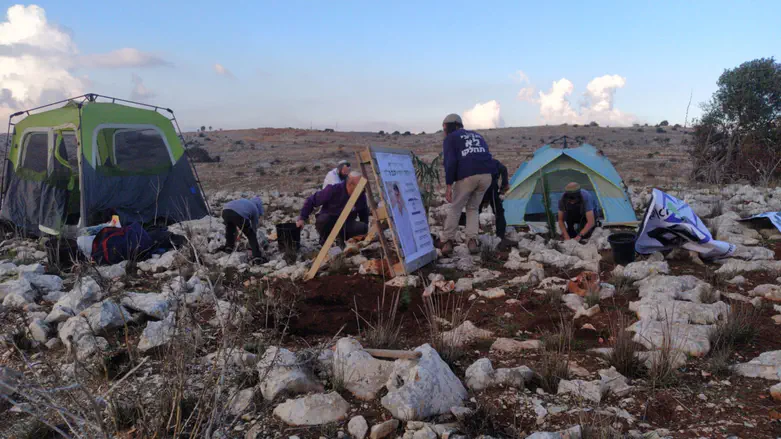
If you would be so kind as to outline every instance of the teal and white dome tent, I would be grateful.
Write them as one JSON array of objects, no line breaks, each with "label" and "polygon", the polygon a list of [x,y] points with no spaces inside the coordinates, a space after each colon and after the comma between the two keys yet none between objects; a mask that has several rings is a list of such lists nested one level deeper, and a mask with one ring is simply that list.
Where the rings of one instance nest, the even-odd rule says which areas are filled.
[{"label": "teal and white dome tent", "polygon": [[[547,222],[546,205],[554,219],[558,209],[558,202],[564,192],[564,187],[571,182],[576,182],[596,198],[599,207],[602,224],[608,226],[637,225],[637,218],[624,183],[612,164],[604,155],[593,146],[585,143],[575,148],[567,148],[565,137],[540,147],[534,154],[531,160],[523,163],[510,180],[510,188],[504,199],[505,216],[508,225],[525,225],[530,222]],[[564,139],[563,148],[556,148],[551,144]]]}]

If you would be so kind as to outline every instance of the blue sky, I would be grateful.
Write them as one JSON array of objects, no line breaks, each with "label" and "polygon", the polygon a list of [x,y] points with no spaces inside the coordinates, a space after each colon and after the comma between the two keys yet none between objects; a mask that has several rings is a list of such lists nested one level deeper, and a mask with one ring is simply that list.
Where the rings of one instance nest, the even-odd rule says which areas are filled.
[{"label": "blue sky", "polygon": [[[145,100],[173,107],[187,128],[203,125],[226,128],[282,126],[352,129],[436,130],[444,116],[495,100],[484,117],[475,116],[476,123],[522,126],[608,117],[584,103],[588,83],[597,78],[613,74],[603,102],[612,108],[615,123],[657,123],[662,119],[683,123],[690,92],[694,93],[690,117],[699,114],[699,103],[709,98],[722,71],[754,58],[781,55],[781,2],[615,2],[601,1],[591,5],[581,2],[423,2],[293,1],[256,2],[138,1],[128,2],[82,1],[40,1],[49,24],[67,30],[80,55],[103,54],[127,47],[150,53],[167,63],[127,63],[115,68],[68,66],[68,71],[85,81],[86,90],[128,98],[133,88],[132,74],[143,82]],[[548,96],[549,112],[541,110],[539,91],[548,94],[554,82],[566,78],[573,88],[563,109],[558,96]],[[518,99],[520,89],[531,86],[527,100]],[[216,74],[216,62],[225,67],[232,75]],[[522,70],[529,79],[523,84],[517,72]]]}]

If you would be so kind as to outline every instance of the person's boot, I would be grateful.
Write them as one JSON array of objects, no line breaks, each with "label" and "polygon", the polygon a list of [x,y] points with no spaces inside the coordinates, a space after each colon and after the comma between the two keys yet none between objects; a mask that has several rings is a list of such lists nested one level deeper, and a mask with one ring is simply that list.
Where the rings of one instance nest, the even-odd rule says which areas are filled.
[{"label": "person's boot", "polygon": [[440,248],[442,255],[446,257],[451,255],[452,254],[454,250],[454,246],[452,240],[448,240],[443,243],[441,249]]},{"label": "person's boot", "polygon": [[480,247],[479,242],[475,239],[473,238],[468,240],[467,246],[470,253],[471,254],[475,254],[479,252],[480,251]]}]

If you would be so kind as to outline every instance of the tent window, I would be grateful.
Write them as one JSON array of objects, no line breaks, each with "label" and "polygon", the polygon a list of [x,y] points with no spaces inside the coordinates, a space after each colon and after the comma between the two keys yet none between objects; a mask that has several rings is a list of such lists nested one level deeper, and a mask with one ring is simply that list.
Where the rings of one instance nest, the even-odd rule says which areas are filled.
[{"label": "tent window", "polygon": [[140,172],[155,168],[159,168],[162,163],[170,165],[171,161],[167,146],[159,131],[152,129],[123,129],[115,130],[113,135],[114,159],[116,166],[123,171]]},{"label": "tent window", "polygon": [[26,135],[23,140],[21,167],[36,172],[46,172],[48,165],[48,133],[44,132],[35,132]]},{"label": "tent window", "polygon": [[58,152],[61,158],[66,159],[72,170],[78,170],[78,148],[75,133],[71,132],[62,132],[62,141],[58,147]]}]

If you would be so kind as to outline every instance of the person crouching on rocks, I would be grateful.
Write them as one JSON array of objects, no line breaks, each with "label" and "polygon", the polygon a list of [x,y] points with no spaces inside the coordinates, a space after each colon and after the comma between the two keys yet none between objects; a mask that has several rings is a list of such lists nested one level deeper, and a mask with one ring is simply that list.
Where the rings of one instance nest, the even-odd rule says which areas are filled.
[{"label": "person crouching on rocks", "polygon": [[596,215],[597,207],[593,197],[586,191],[581,189],[579,184],[573,182],[565,185],[565,191],[559,202],[558,211],[558,224],[564,240],[576,239],[578,242],[589,238],[593,232],[596,224]]},{"label": "person crouching on rocks", "polygon": [[[296,223],[298,228],[302,228],[316,207],[322,207],[316,215],[315,226],[320,238],[319,244],[323,245],[335,226],[338,219],[351,196],[362,178],[361,173],[353,171],[349,175],[347,179],[341,183],[330,185],[307,198]],[[352,237],[366,234],[368,232],[369,210],[365,193],[361,193],[350,214],[339,232],[340,245]]]},{"label": "person crouching on rocks", "polygon": [[252,252],[252,263],[264,263],[268,261],[259,246],[257,235],[258,226],[260,219],[264,213],[264,209],[261,197],[255,197],[251,199],[239,199],[231,201],[225,204],[222,213],[222,217],[224,221],[226,229],[225,237],[226,241],[225,245],[217,250],[231,253],[235,251],[237,235],[239,230],[244,234],[248,241]]}]

